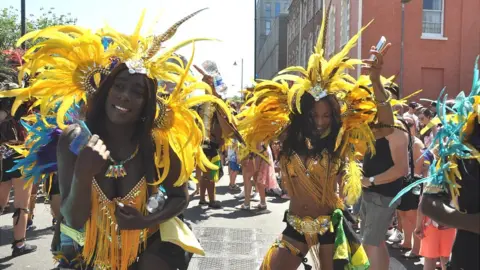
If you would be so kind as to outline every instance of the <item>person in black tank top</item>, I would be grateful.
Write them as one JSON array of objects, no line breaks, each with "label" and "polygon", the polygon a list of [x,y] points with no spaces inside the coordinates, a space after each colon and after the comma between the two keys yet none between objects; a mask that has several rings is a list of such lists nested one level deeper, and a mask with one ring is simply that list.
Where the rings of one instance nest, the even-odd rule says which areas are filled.
[{"label": "person in black tank top", "polygon": [[[369,257],[372,268],[379,269],[388,269],[389,265],[389,259],[388,250],[385,243],[385,236],[399,202],[399,201],[390,208],[389,204],[395,195],[402,189],[403,179],[408,173],[408,136],[404,131],[394,128],[394,121],[393,112],[389,102],[378,102],[378,122],[372,129],[376,139],[374,155],[367,153],[364,157],[363,165],[364,177],[362,181],[363,187],[363,192],[360,211],[361,227],[361,234],[362,242]],[[393,83],[388,86],[391,96],[392,90],[398,89]]]},{"label": "person in black tank top", "polygon": [[[364,158],[363,167],[364,172],[364,176],[368,178],[373,177],[382,173],[393,167],[394,163],[392,157],[389,141],[385,138],[381,138],[376,140],[375,148],[376,152],[375,156],[368,155]],[[388,197],[394,197],[402,188],[402,177],[392,182],[380,185],[373,185],[369,187],[363,187],[364,191],[374,192]]]}]

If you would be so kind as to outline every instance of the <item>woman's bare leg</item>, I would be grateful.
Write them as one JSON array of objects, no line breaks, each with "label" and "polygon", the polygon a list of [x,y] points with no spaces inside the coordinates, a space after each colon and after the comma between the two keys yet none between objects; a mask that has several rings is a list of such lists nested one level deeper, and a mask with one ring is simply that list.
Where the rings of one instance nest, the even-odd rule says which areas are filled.
[{"label": "woman's bare leg", "polygon": [[402,228],[401,232],[403,232],[404,237],[401,246],[407,249],[411,249],[412,247],[412,241],[411,239],[413,235],[413,229],[415,228],[409,228],[409,225],[406,211],[403,211],[397,210],[397,214],[399,218],[399,223],[402,226],[398,226]]},{"label": "woman's bare leg", "polygon": [[327,245],[320,245],[319,249],[319,253],[320,265],[322,270],[333,270],[333,264],[334,250],[334,246],[333,244],[329,244]]},{"label": "woman's bare leg", "polygon": [[207,188],[207,184],[208,180],[205,180],[204,177],[205,172],[200,172],[200,175],[196,177],[199,182],[200,198],[200,202],[204,202],[206,201],[205,198]]},{"label": "woman's bare leg", "polygon": [[[14,190],[14,205],[15,209],[20,209],[18,212],[18,217],[13,218],[14,230],[14,240],[24,239],[26,235],[26,229],[28,214],[24,209],[28,209],[29,203],[32,187],[30,184],[25,190],[23,185],[25,184],[24,180],[20,178],[12,179]],[[19,247],[23,245],[23,242],[15,244]]]},{"label": "woman's bare leg", "polygon": [[216,183],[212,180],[209,179],[205,181],[206,187],[208,193],[209,203],[214,203],[216,198],[215,197],[215,185]]},{"label": "woman's bare leg", "polygon": [[435,258],[426,258],[425,256],[424,261],[424,265],[423,270],[434,270],[436,269],[436,265],[437,259]]},{"label": "woman's bare leg", "polygon": [[411,211],[406,211],[404,215],[404,231],[405,239],[409,238],[411,243],[410,247],[412,248],[412,253],[416,255],[419,255],[420,249],[420,239],[416,238],[413,232],[416,226],[416,224],[417,210],[409,210]]},{"label": "woman's bare leg", "polygon": [[[263,263],[262,262],[261,270],[290,270],[298,268],[302,262],[302,258],[298,256],[292,254],[288,249],[284,248],[275,248],[272,252],[270,261],[270,265],[265,265],[265,259]],[[307,244],[300,242],[294,240],[288,236],[282,235],[281,239],[286,241],[292,245],[299,250],[302,254],[306,255],[308,252],[308,248]]]},{"label": "woman's bare leg", "polygon": [[440,261],[442,269],[443,270],[447,270],[447,264],[449,260],[449,258],[444,257],[440,257]]},{"label": "woman's bare leg", "polygon": [[52,214],[52,216],[58,220],[58,219],[60,216],[60,207],[61,199],[60,194],[56,194],[58,195],[53,195],[51,199],[50,203]]},{"label": "woman's bare leg", "polygon": [[256,187],[260,197],[260,204],[265,205],[266,205],[266,196],[265,185],[264,185],[260,183],[256,182]]},{"label": "woman's bare leg", "polygon": [[3,209],[4,210],[8,203],[9,199],[9,197],[12,185],[12,181],[10,180],[8,181],[0,182],[0,215]]},{"label": "woman's bare leg", "polygon": [[238,172],[229,168],[229,172],[230,186],[231,186],[235,185],[237,174],[238,176]]},{"label": "woman's bare leg", "polygon": [[252,188],[251,178],[253,177],[252,173],[245,170],[242,174],[243,174],[244,188],[245,199],[244,200],[244,205],[250,205],[251,194]]}]

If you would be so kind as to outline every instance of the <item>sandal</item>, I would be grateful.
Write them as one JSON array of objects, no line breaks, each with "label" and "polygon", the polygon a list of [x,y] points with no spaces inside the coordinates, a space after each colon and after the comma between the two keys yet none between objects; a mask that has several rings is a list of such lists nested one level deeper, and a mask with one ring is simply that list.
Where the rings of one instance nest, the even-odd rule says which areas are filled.
[{"label": "sandal", "polygon": [[241,189],[238,185],[234,184],[233,185],[229,185],[229,189],[232,191],[240,191]]},{"label": "sandal", "polygon": [[266,210],[267,209],[267,205],[265,204],[261,204],[261,203],[253,207],[259,210]]},{"label": "sandal", "polygon": [[407,253],[402,254],[402,257],[406,259],[417,259],[421,258],[421,256],[416,254],[414,254],[411,250],[409,251],[405,252]]},{"label": "sandal", "polygon": [[235,208],[242,210],[250,210],[250,205],[248,204],[242,204],[238,206]]},{"label": "sandal", "polygon": [[210,204],[206,201],[200,200],[198,203],[198,205],[207,205]]},{"label": "sandal", "polygon": [[209,208],[216,209],[222,209],[222,207],[218,201],[216,201],[208,203]]}]

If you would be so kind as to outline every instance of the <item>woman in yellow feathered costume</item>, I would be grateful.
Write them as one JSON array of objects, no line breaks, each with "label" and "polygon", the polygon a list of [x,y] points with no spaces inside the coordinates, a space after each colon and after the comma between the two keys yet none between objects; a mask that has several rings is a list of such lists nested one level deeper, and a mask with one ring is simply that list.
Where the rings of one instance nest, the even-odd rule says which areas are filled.
[{"label": "woman in yellow feathered costume", "polygon": [[[35,97],[45,120],[53,114],[59,127],[64,130],[60,136],[57,149],[58,176],[62,200],[61,249],[65,253],[69,268],[91,267],[97,269],[186,269],[184,250],[201,255],[203,251],[189,229],[177,217],[188,205],[186,182],[197,164],[210,169],[219,169],[208,161],[200,146],[205,136],[202,120],[193,108],[207,101],[225,109],[224,102],[212,95],[209,85],[194,78],[188,73],[192,60],[185,66],[167,61],[178,48],[202,39],[189,40],[169,49],[164,49],[164,42],[170,39],[182,23],[199,12],[195,12],[176,23],[163,34],[146,37],[139,35],[144,13],[132,35],[124,35],[110,28],[105,28],[96,34],[77,26],[57,26],[27,34],[18,43],[31,39],[43,39],[25,54],[26,63],[22,72],[27,71],[33,74],[30,87],[12,91],[7,94],[16,98],[13,110],[30,97]],[[67,112],[81,101],[87,101],[85,120],[75,119],[73,124]],[[165,91],[158,89],[158,80],[171,81],[177,85],[169,96],[159,95]],[[205,89],[206,95],[189,98],[190,94],[197,89]],[[105,50],[102,42],[105,37],[109,37],[110,43]],[[225,118],[231,122],[232,116],[226,111]],[[34,164],[20,169],[24,171],[39,164]],[[71,258],[76,252],[81,254],[78,258]]]},{"label": "woman in yellow feathered costume", "polygon": [[[380,73],[382,65],[382,53],[374,50],[377,61],[364,62],[366,70],[370,72],[370,79],[361,77],[357,81],[345,72],[354,65],[362,64],[362,60],[350,59],[347,54],[355,45],[360,34],[355,35],[344,47],[341,51],[330,59],[325,59],[324,52],[328,21],[324,19],[314,51],[309,60],[307,68],[299,67],[288,67],[271,81],[261,81],[256,85],[252,96],[247,102],[248,109],[239,124],[239,129],[247,144],[251,148],[261,142],[269,143],[278,137],[283,143],[280,161],[283,182],[291,199],[289,209],[285,214],[286,229],[265,256],[261,269],[297,269],[302,262],[308,270],[305,256],[309,250],[313,249],[314,262],[318,269],[368,269],[369,261],[361,244],[346,222],[348,215],[344,210],[344,200],[349,204],[355,203],[361,194],[362,186],[362,173],[355,156],[359,150],[374,152],[375,137],[369,125],[377,121],[393,120],[384,89],[380,81]],[[341,196],[337,196],[337,186],[340,187]],[[330,6],[324,15],[329,13]],[[387,106],[385,110],[379,108]]]}]

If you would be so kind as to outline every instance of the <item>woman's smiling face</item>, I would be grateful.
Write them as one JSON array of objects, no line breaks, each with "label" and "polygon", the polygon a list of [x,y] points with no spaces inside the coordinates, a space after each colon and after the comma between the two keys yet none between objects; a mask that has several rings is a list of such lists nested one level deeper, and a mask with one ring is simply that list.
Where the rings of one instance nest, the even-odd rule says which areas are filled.
[{"label": "woman's smiling face", "polygon": [[145,98],[147,90],[145,75],[139,74],[131,74],[126,70],[122,70],[115,78],[106,100],[105,109],[109,120],[115,124],[130,124],[139,121],[146,102]]}]

